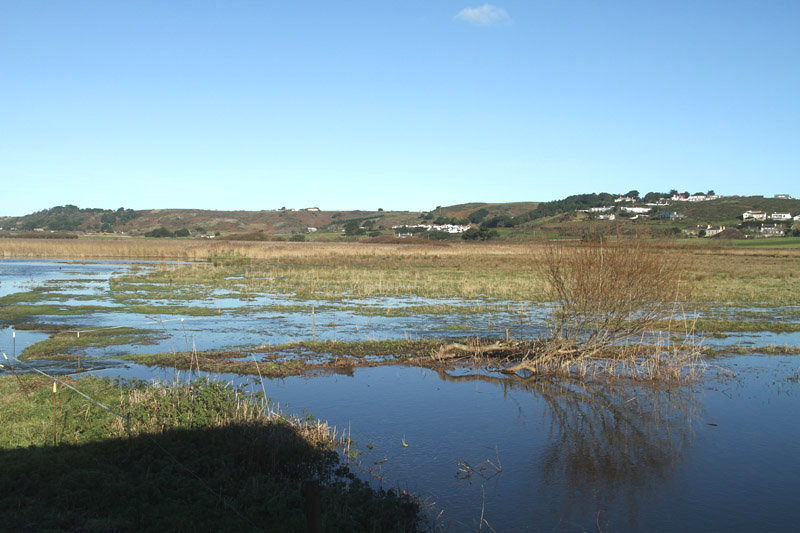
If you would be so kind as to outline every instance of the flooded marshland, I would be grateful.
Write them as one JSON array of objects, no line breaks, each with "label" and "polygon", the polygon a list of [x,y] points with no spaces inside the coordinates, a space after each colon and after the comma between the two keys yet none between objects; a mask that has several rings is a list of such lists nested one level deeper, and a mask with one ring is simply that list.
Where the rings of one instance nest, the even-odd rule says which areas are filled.
[{"label": "flooded marshland", "polygon": [[[790,529],[800,516],[793,503],[800,452],[800,360],[792,354],[764,355],[771,346],[800,346],[798,332],[732,332],[699,340],[719,354],[706,360],[707,369],[701,380],[684,386],[602,380],[522,379],[464,366],[435,370],[394,364],[265,380],[232,374],[215,375],[263,392],[290,411],[324,419],[352,437],[349,459],[373,484],[409,490],[428,504],[427,518],[454,532],[490,528],[499,531],[725,530]],[[133,363],[126,355],[217,350],[244,350],[259,359],[258,347],[315,339],[340,341],[472,337],[534,337],[545,332],[544,309],[520,302],[410,298],[344,298],[336,301],[304,300],[291,295],[261,293],[244,295],[212,289],[146,301],[112,291],[109,279],[158,268],[158,264],[119,262],[73,262],[6,260],[0,263],[0,294],[6,327],[0,331],[0,348],[13,359],[58,334],[77,340],[74,347],[65,342],[17,365],[57,372],[76,372],[78,361],[66,356],[80,355],[83,374],[151,380],[190,379],[191,373]],[[92,342],[92,334],[124,328],[130,336],[114,335]],[[795,308],[773,310],[787,321],[798,321]],[[142,297],[156,292],[142,289]]]}]

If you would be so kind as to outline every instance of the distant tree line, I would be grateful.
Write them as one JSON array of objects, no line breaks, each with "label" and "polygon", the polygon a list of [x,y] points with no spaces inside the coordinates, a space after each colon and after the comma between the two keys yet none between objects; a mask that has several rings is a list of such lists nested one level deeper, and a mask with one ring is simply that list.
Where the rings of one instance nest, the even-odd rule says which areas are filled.
[{"label": "distant tree line", "polygon": [[144,236],[147,237],[163,238],[182,237],[189,237],[190,233],[188,229],[184,228],[177,230],[174,232],[170,231],[163,226],[145,233]]},{"label": "distant tree line", "polygon": [[115,211],[96,208],[81,208],[70,204],[62,206],[57,206],[17,218],[19,228],[29,231],[38,228],[56,231],[74,231],[79,230],[92,218],[100,214],[101,231],[112,231],[115,224],[123,224],[140,216],[137,212],[131,209],[120,208]]},{"label": "distant tree line", "polygon": [[[560,200],[539,203],[536,208],[529,213],[530,220],[553,216],[563,213],[568,212],[606,206],[613,204],[615,199],[621,196],[646,203],[654,203],[663,198],[670,198],[675,195],[681,194],[685,196],[690,196],[689,192],[680,193],[673,189],[668,192],[648,192],[643,196],[636,190],[632,190],[625,194],[613,194],[605,192],[586,194],[572,195]],[[710,190],[706,193],[699,192],[694,195],[715,195],[714,191]]]}]

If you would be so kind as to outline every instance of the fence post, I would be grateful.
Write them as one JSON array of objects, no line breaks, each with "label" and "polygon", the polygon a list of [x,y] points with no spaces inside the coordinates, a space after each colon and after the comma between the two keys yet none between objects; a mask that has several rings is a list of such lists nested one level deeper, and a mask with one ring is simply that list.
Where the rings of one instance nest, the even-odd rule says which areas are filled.
[{"label": "fence post", "polygon": [[54,412],[53,421],[53,445],[56,446],[57,444],[57,413],[56,409],[57,403],[57,385],[55,379],[53,382],[53,414]]}]

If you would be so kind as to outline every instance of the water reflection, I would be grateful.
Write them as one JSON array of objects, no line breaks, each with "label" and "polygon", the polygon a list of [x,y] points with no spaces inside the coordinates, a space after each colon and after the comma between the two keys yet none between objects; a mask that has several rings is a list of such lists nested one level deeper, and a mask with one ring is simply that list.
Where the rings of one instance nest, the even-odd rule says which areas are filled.
[{"label": "water reflection", "polygon": [[530,494],[531,504],[551,511],[554,522],[587,528],[594,519],[604,530],[603,521],[613,515],[616,527],[624,521],[630,526],[636,526],[648,503],[660,494],[660,490],[680,464],[691,443],[699,411],[697,400],[690,391],[651,384],[601,381],[597,382],[546,378],[525,378],[478,373],[459,375],[439,369],[440,378],[449,382],[479,381],[492,383],[502,388],[506,398],[512,390],[529,392],[546,407],[546,414],[541,418],[545,435],[543,447],[529,470],[535,476],[536,494]]}]

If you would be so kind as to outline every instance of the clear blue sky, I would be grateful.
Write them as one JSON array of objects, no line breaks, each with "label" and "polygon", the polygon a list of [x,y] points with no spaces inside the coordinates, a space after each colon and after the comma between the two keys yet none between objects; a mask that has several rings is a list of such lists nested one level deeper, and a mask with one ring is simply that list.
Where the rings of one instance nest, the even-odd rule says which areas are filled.
[{"label": "clear blue sky", "polygon": [[544,201],[584,192],[673,189],[738,194],[800,193],[800,0],[693,0],[689,1],[501,0],[310,1],[71,1],[0,0],[0,215],[20,215],[66,203],[84,207],[258,209],[317,206],[323,209],[424,209],[470,201]]}]

